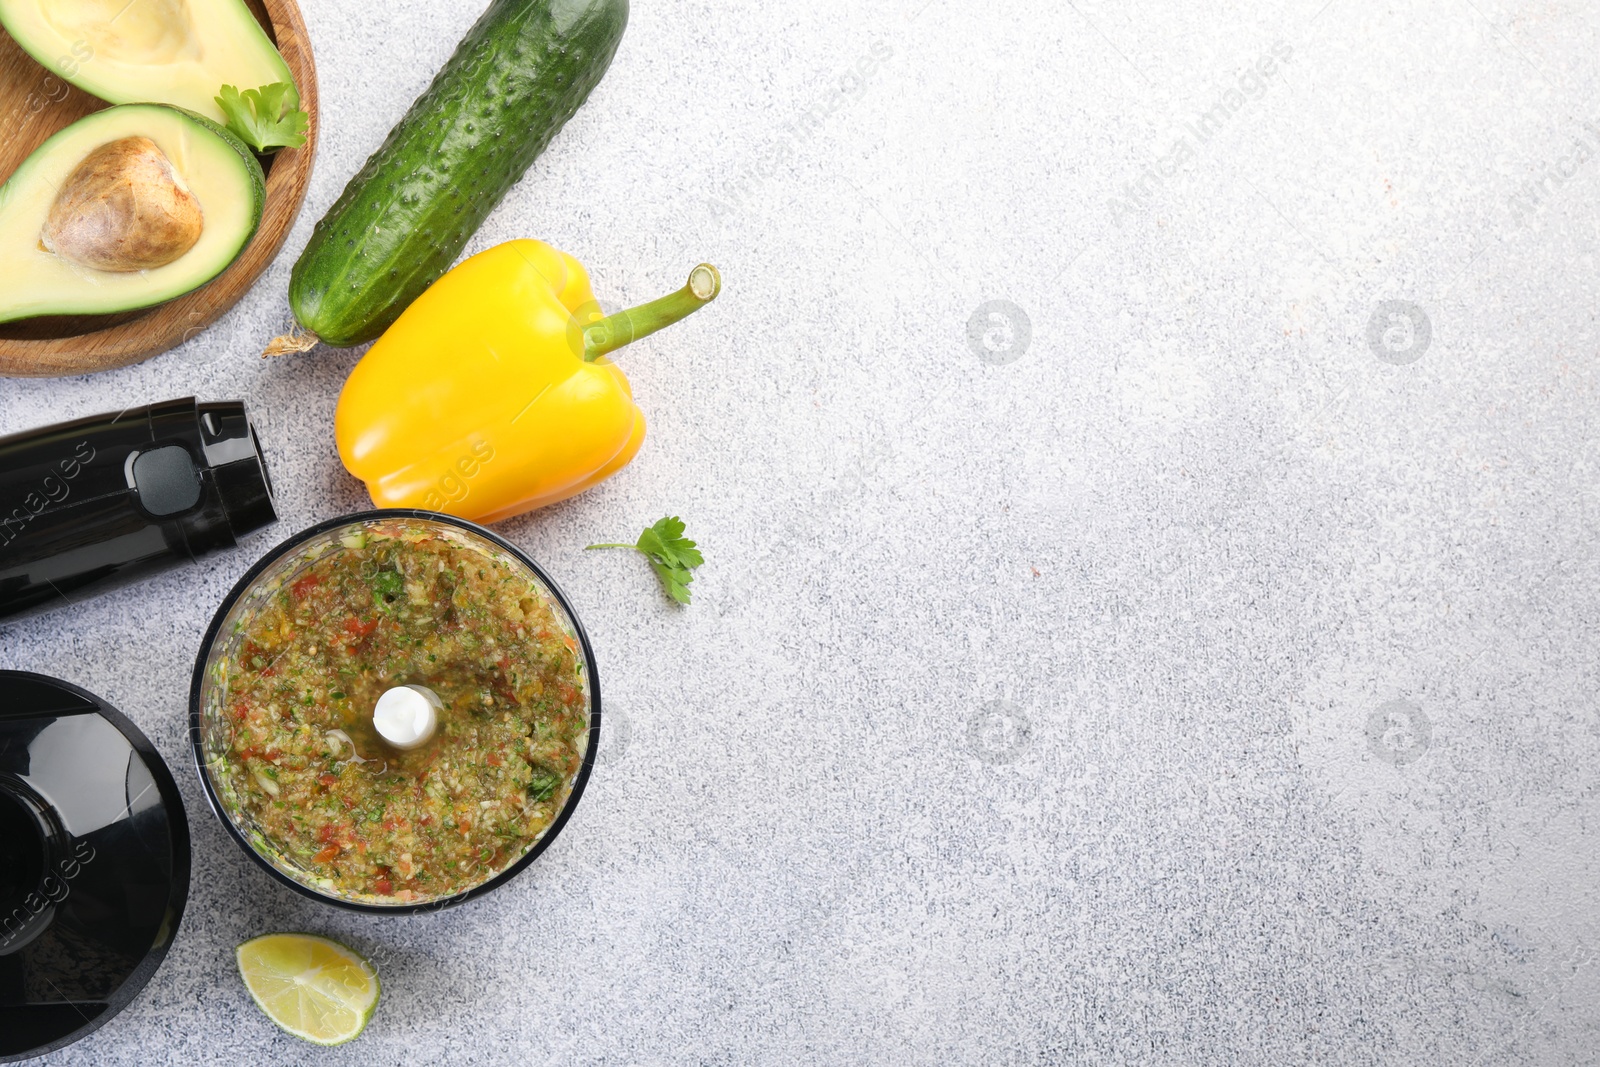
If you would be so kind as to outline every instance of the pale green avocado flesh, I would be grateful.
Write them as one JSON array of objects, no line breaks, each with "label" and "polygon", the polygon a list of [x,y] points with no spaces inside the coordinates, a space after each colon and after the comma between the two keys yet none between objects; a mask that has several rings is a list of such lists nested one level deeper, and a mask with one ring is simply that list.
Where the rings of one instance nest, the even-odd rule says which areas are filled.
[{"label": "pale green avocado flesh", "polygon": [[[264,175],[254,155],[236,137],[201,116],[163,105],[133,104],[109,108],[86,117],[53,135],[28,157],[0,189],[0,323],[47,315],[105,314],[149,307],[185,294],[219,275],[245,248],[259,224],[264,203]],[[57,200],[87,214],[77,232],[93,234],[95,224],[114,232],[115,217],[104,223],[99,215],[115,216],[114,196],[64,199],[84,163],[105,146],[131,138],[151,142],[164,160],[161,169],[189,206],[197,203],[200,219],[199,235],[188,234],[176,259],[150,269],[101,269],[70,253],[58,239],[61,211],[54,213],[57,230],[47,232]]]},{"label": "pale green avocado flesh", "polygon": [[0,0],[0,24],[34,59],[80,89],[115,104],[143,102],[165,103],[191,110],[221,123],[225,118],[214,100],[225,83],[243,90],[294,80],[288,67],[243,0],[41,0]]}]

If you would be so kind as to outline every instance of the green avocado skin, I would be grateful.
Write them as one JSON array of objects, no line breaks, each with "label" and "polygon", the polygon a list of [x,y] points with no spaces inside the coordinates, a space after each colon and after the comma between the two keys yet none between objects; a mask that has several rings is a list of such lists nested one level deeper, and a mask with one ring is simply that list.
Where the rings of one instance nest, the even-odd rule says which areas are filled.
[{"label": "green avocado skin", "polygon": [[[231,131],[200,114],[172,105],[153,103],[118,104],[94,113],[90,117],[155,109],[179,114],[186,120],[223,142],[235,155],[250,184],[251,212],[248,226],[238,234],[237,245],[228,256],[215,264],[211,274],[194,283],[189,289],[151,298],[143,302],[133,303],[89,313],[94,314],[112,314],[155,306],[183,295],[208,283],[231,266],[245,250],[255,235],[263,216],[266,197],[266,183],[264,171],[255,153]],[[25,173],[0,184],[0,205],[5,203],[10,182],[27,180]],[[20,170],[42,153],[50,151],[52,145],[47,141],[25,160]],[[16,321],[0,309],[0,323]],[[137,126],[131,126],[125,135],[136,134]]]},{"label": "green avocado skin", "polygon": [[607,70],[626,27],[629,0],[493,0],[432,82],[319,222],[291,274],[290,301],[296,320],[326,343],[343,348],[377,338],[419,295],[448,269],[489,214],[587,98]]},{"label": "green avocado skin", "polygon": [[249,231],[244,237],[238,250],[241,254],[257,230],[263,215],[266,197],[266,184],[264,171],[255,153],[237,136],[226,128],[206,117],[186,109],[168,105],[154,105],[167,107],[171,110],[179,112],[195,123],[203,127],[227,144],[240,159],[241,166],[250,178],[253,196],[253,211]]}]

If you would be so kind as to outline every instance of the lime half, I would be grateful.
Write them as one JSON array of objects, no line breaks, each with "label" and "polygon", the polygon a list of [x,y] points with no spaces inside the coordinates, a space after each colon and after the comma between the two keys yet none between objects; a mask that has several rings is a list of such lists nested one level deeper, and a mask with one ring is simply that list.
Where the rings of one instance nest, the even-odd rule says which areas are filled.
[{"label": "lime half", "polygon": [[315,935],[292,933],[265,935],[240,944],[235,952],[240,973],[255,1003],[278,1027],[295,1036],[323,1046],[340,1045],[357,1037],[369,1021],[379,997],[380,985],[376,969],[363,956],[337,941]]}]

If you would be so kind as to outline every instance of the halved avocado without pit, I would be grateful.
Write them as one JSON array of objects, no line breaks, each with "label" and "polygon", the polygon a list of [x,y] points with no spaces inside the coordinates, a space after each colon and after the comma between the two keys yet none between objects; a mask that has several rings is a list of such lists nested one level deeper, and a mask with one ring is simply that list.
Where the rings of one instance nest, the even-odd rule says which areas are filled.
[{"label": "halved avocado without pit", "polygon": [[221,273],[247,245],[260,222],[265,198],[265,177],[255,156],[237,137],[200,115],[160,104],[129,104],[94,113],[56,133],[29,156],[0,189],[0,323],[44,315],[99,314],[133,310],[159,304],[193,290]]},{"label": "halved avocado without pit", "polygon": [[158,102],[185,108],[219,122],[226,120],[215,99],[224,83],[246,89],[294,81],[287,65],[242,0],[0,0],[0,24],[36,60],[84,91],[112,103]]}]

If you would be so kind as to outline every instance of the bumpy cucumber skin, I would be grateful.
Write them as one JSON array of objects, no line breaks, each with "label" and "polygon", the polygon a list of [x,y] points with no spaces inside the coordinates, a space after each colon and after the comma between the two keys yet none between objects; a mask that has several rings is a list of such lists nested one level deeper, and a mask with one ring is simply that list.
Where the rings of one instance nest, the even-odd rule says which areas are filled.
[{"label": "bumpy cucumber skin", "polygon": [[433,81],[316,226],[290,277],[290,305],[299,323],[331,346],[350,346],[375,339],[452,264],[484,220],[587,98],[608,68],[628,21],[628,0],[494,0]]}]

